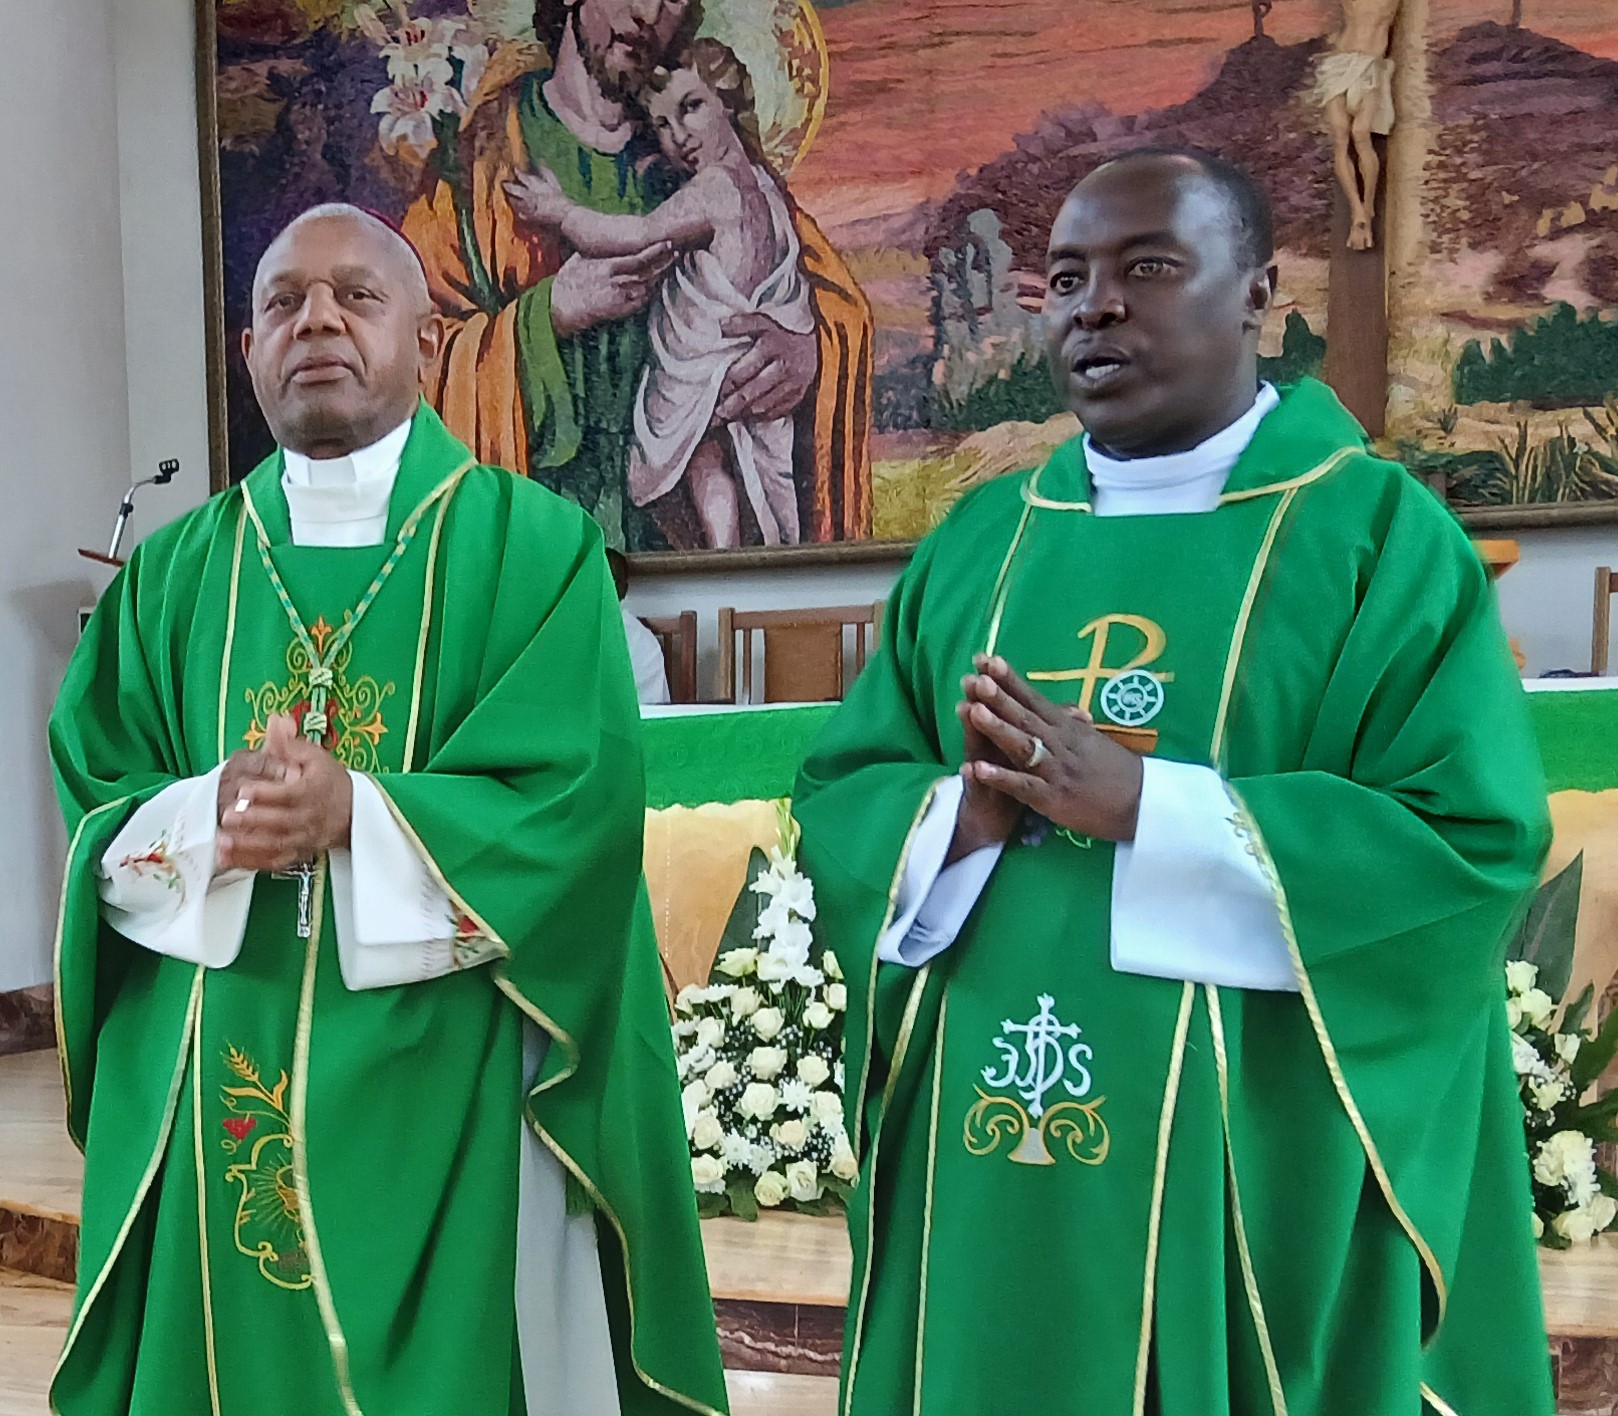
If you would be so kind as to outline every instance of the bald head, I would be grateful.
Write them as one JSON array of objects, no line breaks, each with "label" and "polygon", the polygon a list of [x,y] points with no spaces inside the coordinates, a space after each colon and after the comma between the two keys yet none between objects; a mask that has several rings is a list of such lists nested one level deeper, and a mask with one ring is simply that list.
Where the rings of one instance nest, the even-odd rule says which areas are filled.
[{"label": "bald head", "polygon": [[252,322],[242,341],[257,398],[279,445],[316,457],[339,457],[376,441],[413,415],[424,375],[436,356],[442,336],[421,263],[411,244],[385,222],[356,207],[333,203],[304,212],[274,239],[258,265],[252,292]]}]

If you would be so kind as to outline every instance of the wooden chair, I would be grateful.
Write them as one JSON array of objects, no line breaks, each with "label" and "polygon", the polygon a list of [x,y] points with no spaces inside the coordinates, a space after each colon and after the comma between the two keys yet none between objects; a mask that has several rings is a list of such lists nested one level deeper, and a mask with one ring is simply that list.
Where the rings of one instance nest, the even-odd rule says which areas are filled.
[{"label": "wooden chair", "polygon": [[663,652],[671,703],[694,703],[697,698],[697,619],[695,611],[684,611],[677,615],[642,617],[642,622],[660,642]]},{"label": "wooden chair", "polygon": [[[876,647],[885,604],[878,602],[866,605],[775,611],[739,611],[727,607],[719,610],[718,700],[744,704],[753,702],[755,633],[763,639],[763,703],[839,701]],[[848,673],[844,634],[852,629],[852,674]],[[736,640],[741,637],[740,685],[736,673]]]},{"label": "wooden chair", "polygon": [[1591,673],[1598,676],[1605,676],[1608,668],[1609,652],[1611,597],[1618,589],[1618,576],[1609,567],[1601,566],[1595,572]]}]

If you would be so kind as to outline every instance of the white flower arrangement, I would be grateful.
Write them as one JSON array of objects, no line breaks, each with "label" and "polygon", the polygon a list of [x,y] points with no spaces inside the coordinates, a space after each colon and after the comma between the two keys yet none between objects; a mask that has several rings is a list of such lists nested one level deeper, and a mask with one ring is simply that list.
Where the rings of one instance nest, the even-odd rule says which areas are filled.
[{"label": "white flower arrangement", "polygon": [[375,44],[388,69],[389,85],[375,94],[370,110],[379,116],[379,137],[384,152],[425,162],[448,134],[454,132],[476,93],[500,33],[483,19],[476,6],[467,17],[412,18],[407,0],[388,0],[386,20],[382,4],[360,5],[355,11],[355,25]]},{"label": "white flower arrangement", "polygon": [[782,804],[782,846],[754,856],[755,875],[734,913],[709,985],[688,985],[677,995],[673,1030],[694,1184],[702,1217],[731,1213],[754,1220],[761,1209],[791,1208],[812,1213],[830,1213],[843,1206],[859,1171],[843,1120],[843,1022],[847,991],[836,958],[827,950],[812,964],[815,903],[812,885],[796,866],[796,828]]},{"label": "white flower arrangement", "polygon": [[1618,1180],[1597,1161],[1597,1144],[1618,1141],[1613,1118],[1618,1109],[1618,1091],[1585,1104],[1581,1100],[1613,1056],[1618,1040],[1618,1010],[1594,1037],[1583,1030],[1582,1022],[1594,995],[1588,987],[1553,1031],[1556,1000],[1540,984],[1540,968],[1533,963],[1515,959],[1506,966],[1507,1006],[1513,1061],[1519,1084],[1532,1177],[1534,1234],[1544,1246],[1557,1248],[1586,1243],[1618,1222]]}]

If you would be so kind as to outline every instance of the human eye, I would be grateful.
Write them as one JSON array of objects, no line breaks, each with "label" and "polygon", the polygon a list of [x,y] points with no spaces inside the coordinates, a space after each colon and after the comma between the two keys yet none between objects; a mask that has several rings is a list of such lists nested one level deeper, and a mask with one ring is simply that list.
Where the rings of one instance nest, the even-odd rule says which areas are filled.
[{"label": "human eye", "polygon": [[1069,267],[1052,271],[1049,277],[1049,290],[1059,296],[1068,296],[1076,293],[1083,283],[1083,274],[1079,270]]},{"label": "human eye", "polygon": [[1130,274],[1147,279],[1156,279],[1172,274],[1177,268],[1176,263],[1162,257],[1149,256],[1139,258],[1130,264]]}]

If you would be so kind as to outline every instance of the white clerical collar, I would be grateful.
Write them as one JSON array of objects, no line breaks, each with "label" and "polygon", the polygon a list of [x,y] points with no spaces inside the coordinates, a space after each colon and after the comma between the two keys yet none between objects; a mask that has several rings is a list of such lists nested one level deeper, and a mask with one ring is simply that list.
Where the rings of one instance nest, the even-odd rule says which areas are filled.
[{"label": "white clerical collar", "polygon": [[[1251,407],[1238,419],[1193,448],[1183,452],[1129,459],[1114,458],[1096,449],[1087,433],[1082,444],[1098,503],[1110,494],[1137,503],[1143,498],[1196,484],[1211,485],[1212,496],[1205,509],[1212,509],[1234,465],[1246,449],[1262,420],[1279,405],[1279,395],[1270,383],[1262,383]],[[1131,511],[1146,509],[1132,505]]]},{"label": "white clerical collar", "polygon": [[413,422],[410,418],[376,442],[341,458],[313,459],[290,449],[284,449],[283,487],[295,519],[304,523],[368,521],[385,514]]}]

